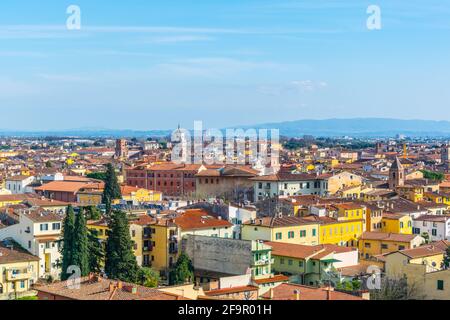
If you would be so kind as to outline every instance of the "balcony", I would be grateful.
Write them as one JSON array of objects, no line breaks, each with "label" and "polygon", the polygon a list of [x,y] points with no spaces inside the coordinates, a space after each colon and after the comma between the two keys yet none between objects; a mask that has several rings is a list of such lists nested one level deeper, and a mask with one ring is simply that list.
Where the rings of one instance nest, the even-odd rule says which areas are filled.
[{"label": "balcony", "polygon": [[265,259],[255,260],[253,263],[254,266],[259,266],[272,264],[274,263],[274,259],[273,258],[271,259]]},{"label": "balcony", "polygon": [[27,269],[11,269],[6,271],[6,280],[9,281],[15,281],[26,280],[32,278],[32,272]]}]

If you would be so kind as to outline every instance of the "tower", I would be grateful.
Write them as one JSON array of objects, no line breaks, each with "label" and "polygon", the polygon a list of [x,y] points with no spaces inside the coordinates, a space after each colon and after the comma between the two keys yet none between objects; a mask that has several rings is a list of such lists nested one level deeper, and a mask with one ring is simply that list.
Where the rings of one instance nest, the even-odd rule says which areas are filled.
[{"label": "tower", "polygon": [[115,151],[115,155],[117,159],[126,159],[128,156],[127,143],[125,139],[117,139],[116,142]]},{"label": "tower", "polygon": [[447,144],[443,146],[441,152],[441,162],[445,167],[447,170],[450,166],[450,145],[447,145]]},{"label": "tower", "polygon": [[405,177],[405,171],[403,166],[397,156],[396,158],[390,169],[389,174],[389,188],[393,190],[394,190],[398,187],[404,185]]}]

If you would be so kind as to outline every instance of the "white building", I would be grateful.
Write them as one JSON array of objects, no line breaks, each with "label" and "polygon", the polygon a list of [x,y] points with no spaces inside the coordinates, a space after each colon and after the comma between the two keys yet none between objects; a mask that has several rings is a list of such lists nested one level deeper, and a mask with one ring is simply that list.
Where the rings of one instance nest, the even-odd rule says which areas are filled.
[{"label": "white building", "polygon": [[431,241],[450,240],[450,216],[428,215],[423,215],[413,220],[413,233],[420,235],[426,232],[429,236]]},{"label": "white building", "polygon": [[329,176],[322,175],[302,174],[283,173],[279,172],[278,174],[257,177],[250,179],[254,181],[254,186],[255,194],[254,199],[258,200],[262,200],[265,198],[283,196],[308,195],[319,195],[323,196],[327,195],[328,185],[328,180]]},{"label": "white building", "polygon": [[6,189],[8,189],[13,194],[22,194],[26,193],[31,192],[31,189],[27,191],[27,186],[28,186],[34,182],[35,178],[34,176],[25,176],[19,175],[17,176],[13,176],[6,179]]},{"label": "white building", "polygon": [[242,224],[248,221],[256,220],[256,208],[248,207],[242,207],[231,205],[229,205],[228,210],[228,217],[229,221],[233,224],[232,230],[233,234],[233,239],[241,239],[241,228]]},{"label": "white building", "polygon": [[61,257],[59,250],[59,241],[61,237],[62,223],[62,216],[39,209],[30,209],[28,210],[20,210],[16,212],[19,216],[18,223],[4,228],[0,229],[0,241],[8,238],[12,238],[25,249],[32,254],[39,257],[39,278],[44,278],[48,276],[59,279],[61,270],[58,267]]}]

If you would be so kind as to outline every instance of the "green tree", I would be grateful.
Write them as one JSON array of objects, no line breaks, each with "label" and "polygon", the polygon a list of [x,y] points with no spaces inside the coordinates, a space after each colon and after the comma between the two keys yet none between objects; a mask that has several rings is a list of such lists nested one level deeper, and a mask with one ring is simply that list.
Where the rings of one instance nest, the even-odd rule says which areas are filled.
[{"label": "green tree", "polygon": [[144,286],[152,288],[156,288],[157,287],[160,280],[159,273],[153,269],[151,268],[140,268],[139,272],[138,273],[138,283]]},{"label": "green tree", "polygon": [[91,173],[87,174],[87,177],[93,179],[99,180],[106,181],[107,177],[106,172],[93,172],[95,173]]},{"label": "green tree", "polygon": [[106,245],[105,271],[109,278],[119,280],[136,283],[138,279],[138,272],[139,268],[133,251],[133,243],[130,236],[129,225],[126,213],[122,211],[113,211],[111,217],[109,224],[109,230],[108,239]]},{"label": "green tree", "polygon": [[444,256],[444,260],[443,262],[444,266],[446,269],[450,269],[450,246],[448,247],[447,248]]},{"label": "green tree", "polygon": [[53,166],[51,161],[47,161],[45,164],[46,168],[52,168]]},{"label": "green tree", "polygon": [[114,168],[110,162],[107,166],[105,185],[104,191],[103,194],[103,202],[106,206],[106,213],[109,214],[111,213],[111,204],[112,200],[121,198],[121,192],[120,188]]},{"label": "green tree", "polygon": [[183,252],[179,257],[174,268],[170,274],[169,282],[173,285],[184,284],[184,283],[192,281],[194,277],[194,269],[191,261],[187,254]]},{"label": "green tree", "polygon": [[79,267],[81,271],[81,276],[85,276],[89,274],[89,258],[88,237],[88,233],[84,211],[80,209],[80,212],[76,215],[73,239],[73,247],[72,258],[73,264]]},{"label": "green tree", "polygon": [[97,220],[101,219],[101,213],[99,209],[95,206],[90,206],[86,208],[86,219],[89,220]]},{"label": "green tree", "polygon": [[62,266],[61,280],[67,280],[70,275],[67,272],[69,266],[73,265],[73,261],[72,256],[74,240],[73,238],[74,234],[75,220],[75,216],[73,208],[70,204],[66,211],[66,215],[63,224],[63,231],[62,229],[63,236],[61,248],[62,261],[61,268]]},{"label": "green tree", "polygon": [[88,240],[89,262],[89,268],[90,272],[97,273],[101,272],[105,256],[105,252],[102,244],[98,238],[98,231],[93,229],[88,231]]}]

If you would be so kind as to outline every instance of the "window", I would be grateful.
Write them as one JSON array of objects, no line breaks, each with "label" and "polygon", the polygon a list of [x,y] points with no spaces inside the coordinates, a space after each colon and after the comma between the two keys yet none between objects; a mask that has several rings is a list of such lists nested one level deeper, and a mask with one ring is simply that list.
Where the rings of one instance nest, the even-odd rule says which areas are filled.
[{"label": "window", "polygon": [[293,265],[293,260],[289,259],[288,261],[288,265],[291,266]]},{"label": "window", "polygon": [[23,289],[25,288],[25,281],[22,280],[20,283],[20,288]]},{"label": "window", "polygon": [[365,248],[371,248],[371,244],[369,243],[365,243]]},{"label": "window", "polygon": [[281,240],[282,238],[282,233],[276,233],[276,240]]},{"label": "window", "polygon": [[388,245],[386,244],[381,244],[381,248],[384,249],[388,249]]},{"label": "window", "polygon": [[53,223],[52,225],[52,229],[55,230],[60,230],[61,228],[61,224],[59,223]]},{"label": "window", "polygon": [[295,235],[293,231],[289,231],[291,232],[288,232],[288,239],[292,239],[296,236]]},{"label": "window", "polygon": [[48,224],[41,224],[40,227],[40,231],[48,231]]},{"label": "window", "polygon": [[438,280],[437,283],[437,290],[444,290],[444,280]]},{"label": "window", "polygon": [[301,267],[302,269],[303,265],[303,261],[299,261],[299,267]]},{"label": "window", "polygon": [[258,186],[259,189],[262,189],[263,188],[263,184],[261,183],[259,183]]},{"label": "window", "polygon": [[316,229],[312,229],[312,235],[315,236],[316,236]]},{"label": "window", "polygon": [[281,258],[280,260],[280,264],[284,264],[284,258]]},{"label": "window", "polygon": [[404,250],[405,248],[405,246],[401,245],[400,244],[398,248],[400,249],[398,250]]},{"label": "window", "polygon": [[433,236],[437,236],[437,229],[432,229],[432,234]]},{"label": "window", "polygon": [[300,233],[300,237],[303,237],[301,238],[306,237],[306,230],[301,230]]}]

